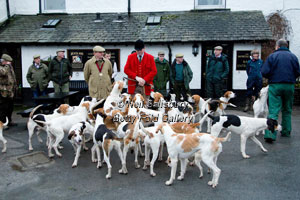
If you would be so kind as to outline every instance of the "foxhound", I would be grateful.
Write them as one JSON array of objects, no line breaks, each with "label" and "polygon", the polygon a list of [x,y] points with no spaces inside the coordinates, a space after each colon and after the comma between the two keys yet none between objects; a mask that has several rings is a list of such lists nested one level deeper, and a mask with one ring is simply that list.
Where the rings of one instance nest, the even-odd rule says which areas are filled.
[{"label": "foxhound", "polygon": [[275,131],[273,130],[281,130],[281,125],[279,125],[277,121],[273,119],[257,118],[248,117],[233,115],[223,115],[215,117],[216,116],[208,115],[213,121],[211,131],[211,135],[218,137],[220,133],[223,129],[233,132],[237,134],[240,134],[241,140],[241,151],[243,158],[250,158],[250,156],[245,153],[246,146],[246,142],[249,137],[260,147],[263,152],[267,152],[267,151],[263,146],[261,142],[255,137],[255,133],[259,131],[261,131],[267,129],[273,132]]},{"label": "foxhound", "polygon": [[168,151],[171,161],[171,175],[169,180],[164,183],[167,185],[171,185],[175,179],[178,159],[180,159],[181,165],[181,171],[180,176],[178,176],[177,180],[183,180],[186,171],[187,159],[192,156],[197,152],[198,156],[197,159],[196,164],[200,163],[200,158],[208,167],[212,169],[213,173],[212,181],[209,181],[208,184],[214,188],[217,186],[221,170],[217,167],[216,163],[218,155],[222,152],[222,142],[228,141],[230,137],[230,133],[224,138],[220,138],[212,136],[209,134],[203,133],[181,134],[175,133],[172,129],[169,124],[163,123],[157,127],[156,134],[160,130],[166,142]]}]

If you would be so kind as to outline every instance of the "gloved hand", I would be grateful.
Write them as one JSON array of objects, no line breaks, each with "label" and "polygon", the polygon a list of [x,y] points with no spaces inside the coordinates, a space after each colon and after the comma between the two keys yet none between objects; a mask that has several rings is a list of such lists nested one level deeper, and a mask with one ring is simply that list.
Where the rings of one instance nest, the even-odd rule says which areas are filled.
[{"label": "gloved hand", "polygon": [[144,86],[145,82],[145,80],[143,78],[136,76],[136,80],[137,80],[140,86]]}]

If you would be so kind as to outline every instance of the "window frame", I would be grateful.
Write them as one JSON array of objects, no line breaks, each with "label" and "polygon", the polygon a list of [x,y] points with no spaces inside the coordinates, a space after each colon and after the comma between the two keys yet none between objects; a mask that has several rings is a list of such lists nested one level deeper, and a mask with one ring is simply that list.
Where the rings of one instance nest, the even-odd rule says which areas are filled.
[{"label": "window frame", "polygon": [[66,13],[66,0],[64,0],[65,2],[65,8],[64,9],[52,10],[47,10],[46,7],[46,1],[52,1],[50,0],[42,0],[42,7],[43,13]]},{"label": "window frame", "polygon": [[222,1],[221,5],[200,5],[198,4],[198,0],[193,1],[195,2],[195,9],[225,9],[226,7],[226,0],[220,0]]}]

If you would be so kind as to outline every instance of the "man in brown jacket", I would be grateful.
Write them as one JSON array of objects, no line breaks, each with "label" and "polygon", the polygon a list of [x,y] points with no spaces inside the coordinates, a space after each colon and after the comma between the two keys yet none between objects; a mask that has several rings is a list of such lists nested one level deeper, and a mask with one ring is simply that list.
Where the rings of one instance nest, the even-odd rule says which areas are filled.
[{"label": "man in brown jacket", "polygon": [[8,118],[9,122],[8,126],[12,126],[17,125],[11,121],[13,120],[11,119],[13,110],[13,100],[17,85],[16,83],[16,79],[14,71],[12,66],[11,63],[13,60],[9,55],[5,54],[3,54],[1,58],[0,71],[0,121],[5,122],[6,122],[6,117]]},{"label": "man in brown jacket", "polygon": [[96,98],[98,100],[104,99],[105,98],[110,94],[112,87],[111,88],[112,82],[111,84],[112,70],[112,66],[111,62],[107,59],[103,57],[104,55],[105,49],[100,46],[96,46],[93,48],[93,52],[94,56],[85,63],[84,70],[84,77],[86,82],[87,82],[89,89],[89,94],[92,98]]}]

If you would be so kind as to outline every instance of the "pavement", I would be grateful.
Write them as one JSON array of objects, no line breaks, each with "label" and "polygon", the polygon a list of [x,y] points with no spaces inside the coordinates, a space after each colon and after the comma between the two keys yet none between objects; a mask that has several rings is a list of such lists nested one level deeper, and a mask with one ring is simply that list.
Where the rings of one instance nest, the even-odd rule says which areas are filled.
[{"label": "pavement", "polygon": [[[30,152],[28,148],[28,132],[26,128],[27,119],[14,114],[13,118],[18,125],[4,131],[4,136],[7,140],[7,153],[0,153],[0,199],[37,199],[41,200],[46,199],[139,199],[145,200],[150,199],[218,199],[264,200],[271,199],[300,199],[300,161],[299,157],[300,149],[300,107],[294,107],[292,121],[293,131],[290,138],[278,137],[276,142],[272,144],[265,143],[262,135],[257,136],[269,153],[263,153],[257,145],[251,140],[247,141],[246,152],[252,158],[243,160],[240,150],[239,135],[233,134],[230,142],[223,144],[223,151],[219,156],[217,165],[222,171],[217,188],[213,189],[207,183],[213,176],[206,173],[207,167],[203,164],[205,172],[203,178],[199,179],[199,168],[188,166],[184,181],[174,181],[173,186],[165,186],[165,182],[170,176],[170,168],[163,162],[156,162],[154,170],[158,176],[150,177],[149,170],[135,169],[134,164],[134,154],[129,153],[127,160],[128,175],[119,175],[118,170],[121,166],[117,153],[113,151],[111,156],[112,172],[112,177],[109,181],[105,177],[107,170],[106,164],[100,169],[96,169],[96,164],[91,162],[91,156],[90,151],[82,152],[77,168],[71,168],[74,157],[74,152],[71,145],[65,137],[62,143],[64,149],[60,151],[64,156],[60,158],[48,159],[45,143],[39,143],[35,135],[32,139],[34,151]],[[252,112],[245,113],[238,110],[228,110],[227,114],[236,114],[246,116],[253,116]],[[45,142],[46,133],[42,131],[41,136]],[[164,161],[167,157],[166,147],[164,148]],[[139,163],[143,165],[143,158],[139,157]],[[176,169],[178,176],[180,167]],[[86,145],[91,148],[92,143]],[[2,149],[2,143],[0,143],[0,149]]]}]

